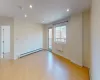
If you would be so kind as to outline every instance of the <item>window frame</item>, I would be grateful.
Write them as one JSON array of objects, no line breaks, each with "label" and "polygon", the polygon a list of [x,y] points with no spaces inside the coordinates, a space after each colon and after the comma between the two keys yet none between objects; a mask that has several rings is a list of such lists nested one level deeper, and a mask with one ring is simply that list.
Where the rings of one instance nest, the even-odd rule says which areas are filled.
[{"label": "window frame", "polygon": [[[57,43],[64,43],[65,44],[67,40],[67,26],[68,25],[65,24],[61,25],[56,25],[54,28],[54,42]],[[58,27],[62,28],[61,27],[65,26],[66,28],[66,33],[65,31],[66,35],[65,33],[66,37],[66,38],[62,38],[61,33],[62,35],[61,30],[60,28],[60,38],[56,38],[56,28]],[[57,39],[60,39],[60,41],[55,40]],[[61,39],[64,39],[64,41],[61,41]]]}]

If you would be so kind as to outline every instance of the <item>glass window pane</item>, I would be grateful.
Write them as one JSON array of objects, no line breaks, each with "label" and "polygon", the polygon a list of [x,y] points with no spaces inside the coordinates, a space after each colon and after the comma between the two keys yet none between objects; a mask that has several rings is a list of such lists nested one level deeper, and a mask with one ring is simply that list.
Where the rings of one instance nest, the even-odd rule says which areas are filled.
[{"label": "glass window pane", "polygon": [[56,32],[55,35],[56,33],[55,37],[57,38],[60,38],[60,27],[56,27]]},{"label": "glass window pane", "polygon": [[61,42],[64,42],[64,39],[61,39]]},{"label": "glass window pane", "polygon": [[59,26],[61,27],[56,27],[55,30],[55,41],[58,42],[66,42],[66,26]]},{"label": "glass window pane", "polygon": [[62,26],[61,29],[61,38],[66,38],[66,26]]},{"label": "glass window pane", "polygon": [[52,29],[49,29],[49,38],[52,38]]}]

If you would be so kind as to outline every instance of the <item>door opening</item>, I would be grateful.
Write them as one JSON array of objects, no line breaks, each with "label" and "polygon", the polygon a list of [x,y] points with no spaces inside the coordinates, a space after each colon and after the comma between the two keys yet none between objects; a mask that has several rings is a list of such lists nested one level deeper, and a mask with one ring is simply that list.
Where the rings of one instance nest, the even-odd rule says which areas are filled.
[{"label": "door opening", "polygon": [[48,47],[49,51],[52,51],[52,28],[49,28],[48,31],[48,36],[49,34],[48,39]]},{"label": "door opening", "polygon": [[10,26],[1,26],[0,30],[1,28],[0,32],[1,30],[1,41],[0,39],[1,43],[1,45],[0,54],[1,52],[0,57],[2,58],[6,58],[6,59],[10,58]]}]

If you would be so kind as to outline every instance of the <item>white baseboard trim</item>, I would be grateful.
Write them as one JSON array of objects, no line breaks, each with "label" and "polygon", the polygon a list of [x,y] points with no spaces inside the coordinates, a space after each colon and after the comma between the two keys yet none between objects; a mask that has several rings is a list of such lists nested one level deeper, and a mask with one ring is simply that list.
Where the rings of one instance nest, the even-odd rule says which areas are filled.
[{"label": "white baseboard trim", "polygon": [[[62,57],[70,61],[70,59],[61,54],[58,54],[54,52],[51,52]],[[49,51],[49,50],[48,49],[48,51]]]}]

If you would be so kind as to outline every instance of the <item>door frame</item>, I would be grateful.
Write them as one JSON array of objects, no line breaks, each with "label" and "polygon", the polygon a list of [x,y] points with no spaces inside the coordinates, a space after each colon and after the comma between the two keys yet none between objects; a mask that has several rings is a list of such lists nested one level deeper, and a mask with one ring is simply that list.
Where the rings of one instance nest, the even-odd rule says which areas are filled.
[{"label": "door frame", "polygon": [[52,52],[52,49],[49,49],[49,29],[52,29],[52,35],[53,33],[53,29],[54,28],[50,27],[48,29],[48,50]]},{"label": "door frame", "polygon": [[[11,38],[11,26],[9,25],[0,25],[0,58],[1,58],[4,58],[4,54],[3,53],[3,57],[2,56],[2,49],[1,51],[2,47],[2,33],[1,29],[2,31],[2,26],[8,26],[10,29],[10,40]],[[10,41],[10,45],[11,45],[11,39]],[[9,52],[9,56],[10,58],[10,54]],[[11,48],[11,46],[9,46],[10,48]],[[11,53],[11,49],[10,50]],[[4,37],[4,34],[3,35]]]}]

